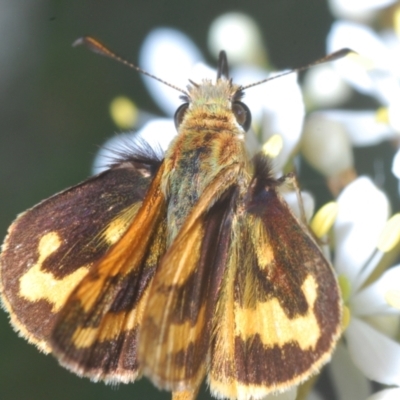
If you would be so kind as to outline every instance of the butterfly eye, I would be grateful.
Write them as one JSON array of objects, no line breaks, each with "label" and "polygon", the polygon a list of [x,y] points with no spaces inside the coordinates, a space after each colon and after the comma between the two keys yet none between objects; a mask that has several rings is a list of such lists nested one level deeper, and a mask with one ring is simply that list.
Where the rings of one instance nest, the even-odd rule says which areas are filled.
[{"label": "butterfly eye", "polygon": [[239,125],[246,131],[250,128],[251,122],[251,114],[249,109],[244,103],[237,101],[232,104],[232,111],[234,114]]},{"label": "butterfly eye", "polygon": [[181,105],[180,105],[178,109],[176,111],[174,117],[174,121],[176,129],[178,129],[180,125],[183,120],[185,114],[188,108],[189,104],[190,103],[185,103]]}]

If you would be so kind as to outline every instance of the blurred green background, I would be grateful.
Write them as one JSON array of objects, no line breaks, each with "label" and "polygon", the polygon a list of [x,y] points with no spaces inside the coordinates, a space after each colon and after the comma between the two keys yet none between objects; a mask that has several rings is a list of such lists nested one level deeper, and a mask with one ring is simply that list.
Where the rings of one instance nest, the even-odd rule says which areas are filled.
[{"label": "blurred green background", "polygon": [[[143,109],[162,115],[146,91],[139,75],[125,67],[109,60],[96,56],[82,48],[74,49],[70,44],[78,37],[89,34],[102,40],[118,53],[131,60],[136,61],[141,42],[153,27],[172,26],[182,30],[194,40],[210,63],[215,65],[206,48],[208,28],[213,19],[224,12],[236,10],[245,12],[255,19],[261,28],[273,64],[279,69],[303,65],[325,54],[325,39],[333,19],[324,0],[195,1],[173,0],[156,1],[100,0],[76,1],[45,1],[0,0],[0,202],[0,235],[4,236],[8,227],[17,214],[55,193],[88,177],[93,157],[100,145],[117,130],[108,113],[109,102],[117,95],[128,95]],[[158,392],[145,378],[137,383],[114,388],[100,383],[95,384],[86,379],[81,379],[60,367],[52,357],[43,355],[13,332],[5,312],[0,312],[0,399],[41,400],[65,399],[88,400],[141,398],[160,399],[169,398],[168,394]],[[205,391],[200,398],[209,398]]]}]

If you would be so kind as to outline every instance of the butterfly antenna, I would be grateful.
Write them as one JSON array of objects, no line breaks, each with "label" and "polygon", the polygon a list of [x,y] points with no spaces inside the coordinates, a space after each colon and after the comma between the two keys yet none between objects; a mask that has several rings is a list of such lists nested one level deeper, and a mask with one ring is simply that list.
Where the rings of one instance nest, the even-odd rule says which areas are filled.
[{"label": "butterfly antenna", "polygon": [[301,67],[294,69],[288,71],[278,75],[261,80],[246,86],[241,87],[241,90],[244,90],[281,77],[295,72],[299,72],[320,64],[337,60],[342,58],[346,56],[351,53],[356,54],[353,50],[346,48],[339,50],[328,55],[311,63]]},{"label": "butterfly antenna", "polygon": [[168,82],[163,80],[152,74],[142,69],[136,65],[130,62],[113,52],[100,42],[92,37],[88,36],[83,37],[79,38],[73,43],[73,47],[77,46],[82,45],[86,46],[87,48],[95,53],[108,57],[117,61],[139,72],[140,73],[158,81],[182,93],[186,96],[188,95],[186,91]]}]

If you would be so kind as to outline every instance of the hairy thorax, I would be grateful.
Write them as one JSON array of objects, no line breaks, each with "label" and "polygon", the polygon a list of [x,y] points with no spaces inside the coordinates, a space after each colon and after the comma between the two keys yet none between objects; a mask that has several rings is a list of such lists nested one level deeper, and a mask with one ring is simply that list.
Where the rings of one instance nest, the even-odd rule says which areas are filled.
[{"label": "hairy thorax", "polygon": [[224,169],[237,167],[242,179],[248,182],[249,176],[244,138],[244,132],[223,105],[213,103],[211,104],[203,104],[192,107],[189,111],[190,118],[186,118],[181,125],[177,136],[167,152],[165,160],[167,164],[165,169],[166,173],[163,178],[163,188],[165,195],[169,200],[168,205],[168,226],[170,231],[169,238],[170,244],[192,209],[199,200],[204,191],[218,176]]}]

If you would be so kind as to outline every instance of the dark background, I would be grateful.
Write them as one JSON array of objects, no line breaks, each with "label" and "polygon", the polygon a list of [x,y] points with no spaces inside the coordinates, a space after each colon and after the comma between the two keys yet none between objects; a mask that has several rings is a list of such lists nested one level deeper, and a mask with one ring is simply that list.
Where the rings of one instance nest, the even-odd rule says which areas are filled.
[{"label": "dark background", "polygon": [[[88,177],[93,157],[99,145],[117,130],[108,114],[109,103],[117,95],[124,94],[134,99],[141,108],[162,115],[146,91],[138,74],[122,66],[84,50],[71,48],[71,43],[80,36],[89,34],[101,39],[117,52],[131,60],[136,61],[140,44],[153,27],[169,26],[181,29],[194,40],[210,63],[214,64],[206,48],[208,28],[213,19],[224,12],[236,10],[248,13],[259,24],[273,64],[278,68],[301,66],[325,54],[325,38],[333,20],[324,0],[197,1],[177,0],[154,1],[102,0],[80,1],[42,1],[2,0],[0,4],[0,50],[0,132],[0,236],[4,236],[8,227],[17,214],[53,194]],[[145,378],[137,383],[114,388],[79,378],[60,367],[52,357],[40,354],[37,349],[19,338],[9,325],[6,313],[0,311],[0,396],[1,400],[18,399],[25,400],[110,399],[169,398],[168,394],[157,392]],[[209,398],[203,393],[200,398]]]}]

